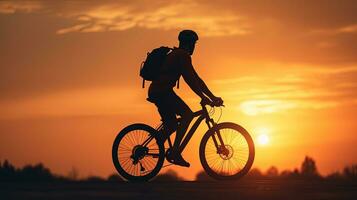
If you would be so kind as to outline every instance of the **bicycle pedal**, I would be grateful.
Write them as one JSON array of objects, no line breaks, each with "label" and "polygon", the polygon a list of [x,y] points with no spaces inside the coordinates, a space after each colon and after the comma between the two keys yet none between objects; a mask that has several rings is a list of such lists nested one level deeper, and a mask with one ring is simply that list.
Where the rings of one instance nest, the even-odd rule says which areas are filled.
[{"label": "bicycle pedal", "polygon": [[141,162],[139,162],[140,166],[140,171],[142,172],[146,170],[142,165]]}]

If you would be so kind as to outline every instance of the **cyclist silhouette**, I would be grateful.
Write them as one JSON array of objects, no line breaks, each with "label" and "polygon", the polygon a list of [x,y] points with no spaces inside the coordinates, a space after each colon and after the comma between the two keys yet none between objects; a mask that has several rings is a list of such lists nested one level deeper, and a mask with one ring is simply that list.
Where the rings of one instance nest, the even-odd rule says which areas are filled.
[{"label": "cyclist silhouette", "polygon": [[[202,79],[199,76],[192,65],[191,56],[193,54],[198,37],[197,33],[191,30],[183,30],[178,34],[179,47],[174,47],[172,51],[168,54],[158,79],[152,81],[148,91],[148,100],[155,104],[162,119],[165,134],[169,135],[175,131],[176,131],[176,137],[170,154],[169,154],[167,159],[174,164],[182,166],[189,167],[190,165],[182,156],[179,150],[179,147],[189,125],[193,118],[193,112],[189,107],[173,90],[178,80],[182,76],[191,89],[205,102],[209,102],[211,105],[218,106],[224,105],[221,97],[216,97],[209,89]],[[177,115],[181,117],[180,122],[177,121]]]},{"label": "cyclist silhouette", "polygon": [[[155,177],[162,169],[165,159],[174,164],[187,167],[191,166],[181,155],[200,124],[204,121],[208,128],[200,141],[199,150],[200,161],[205,172],[210,176],[219,180],[229,180],[238,179],[247,174],[252,166],[255,155],[254,143],[248,131],[238,124],[231,122],[217,122],[210,115],[210,111],[216,107],[224,106],[222,98],[215,96],[195,71],[191,61],[198,35],[193,30],[182,30],[178,37],[180,46],[172,49],[167,47],[156,48],[148,54],[140,69],[140,75],[143,79],[143,88],[146,80],[152,81],[149,88],[147,100],[156,105],[163,122],[155,128],[143,123],[134,123],[123,128],[116,136],[112,148],[112,158],[115,168],[122,177],[129,181],[148,181]],[[172,90],[181,76],[194,92],[201,97],[201,109],[193,112],[181,98]],[[173,145],[169,136],[176,130],[176,137]],[[192,126],[187,130],[193,118]],[[166,143],[169,148],[165,148]]]}]

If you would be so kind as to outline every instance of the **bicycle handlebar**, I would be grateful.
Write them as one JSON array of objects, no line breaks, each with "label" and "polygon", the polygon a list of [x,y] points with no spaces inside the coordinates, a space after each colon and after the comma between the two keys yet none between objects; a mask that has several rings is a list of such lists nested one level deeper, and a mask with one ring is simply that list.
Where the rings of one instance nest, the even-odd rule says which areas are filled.
[{"label": "bicycle handlebar", "polygon": [[202,106],[208,105],[212,107],[222,107],[220,106],[225,107],[224,104],[219,105],[215,105],[212,101],[208,101],[207,99],[202,99],[200,103]]}]

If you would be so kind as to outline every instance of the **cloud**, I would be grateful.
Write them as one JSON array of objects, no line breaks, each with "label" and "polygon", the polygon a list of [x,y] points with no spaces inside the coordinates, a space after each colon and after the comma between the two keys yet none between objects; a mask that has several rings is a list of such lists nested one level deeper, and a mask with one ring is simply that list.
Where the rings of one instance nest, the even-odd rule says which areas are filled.
[{"label": "cloud", "polygon": [[28,13],[43,10],[61,17],[73,20],[77,24],[57,30],[56,34],[64,34],[74,32],[80,32],[84,33],[93,32],[122,31],[134,28],[156,29],[167,30],[194,29],[203,36],[247,35],[250,31],[247,22],[235,12],[229,11],[221,11],[213,10],[205,4],[199,4],[194,1],[158,1],[159,3],[143,0],[144,1],[127,2],[109,1],[99,4],[94,1],[72,3],[68,2],[28,1],[22,2],[4,2],[0,3],[0,13],[12,14],[16,12],[21,12]]},{"label": "cloud", "polygon": [[252,59],[279,60],[283,62],[297,63],[322,64],[326,65],[339,63],[347,64],[356,63],[357,41],[353,36],[356,32],[357,26],[357,2],[352,0],[337,0],[331,1],[317,0],[305,2],[297,0],[275,0],[270,3],[262,3],[258,1],[230,0],[215,0],[211,1],[193,0],[153,1],[149,0],[127,1],[89,1],[29,1],[23,4],[26,9],[21,7],[21,3],[9,2],[3,3],[2,10],[9,13],[20,12],[41,12],[61,19],[63,23],[59,24],[53,32],[59,35],[68,35],[69,33],[118,32],[157,30],[161,31],[165,34],[169,31],[175,32],[179,30],[188,28],[196,30],[200,36],[212,37],[219,36],[243,36],[230,41],[225,45],[230,45],[235,51],[225,53],[236,57],[240,57]]},{"label": "cloud", "polygon": [[125,5],[118,5],[112,4],[95,7],[86,10],[73,12],[66,15],[65,17],[74,18],[79,24],[61,29],[56,32],[59,34],[63,34],[73,32],[93,32],[116,31],[121,31],[133,28],[159,29],[168,30],[175,30],[187,28],[197,30],[201,35],[206,36],[242,35],[249,34],[248,26],[244,23],[243,19],[236,14],[231,12],[221,13],[211,13],[204,5],[200,5],[192,1],[180,1],[161,5],[154,8],[150,7],[138,10],[138,5],[133,4]]},{"label": "cloud", "polygon": [[212,81],[219,88],[226,88],[222,94],[226,99],[239,105],[237,109],[248,115],[255,115],[279,113],[294,109],[323,109],[355,105],[355,100],[357,97],[356,88],[357,90],[357,66],[353,66],[333,69],[329,68],[310,68],[305,66],[300,68],[296,71],[287,69],[274,74],[266,74],[261,77],[253,76],[242,77],[235,79],[225,79]]},{"label": "cloud", "polygon": [[0,13],[5,14],[12,14],[16,12],[21,12],[28,13],[38,11],[42,9],[43,7],[43,5],[38,1],[2,1],[4,2],[0,2]]},{"label": "cloud", "polygon": [[240,104],[239,109],[245,114],[254,116],[260,114],[266,114],[279,112],[283,110],[286,110],[296,108],[297,106],[296,104],[291,102],[279,100],[273,100],[269,99],[271,100],[251,100],[245,101]]},{"label": "cloud", "polygon": [[[340,82],[329,83],[327,70],[338,70],[347,64],[356,64],[357,38],[353,32],[357,23],[356,14],[356,1],[332,1],[328,3],[319,0],[304,2],[294,0],[288,1],[275,0],[270,4],[258,3],[254,1],[227,0],[217,1],[159,1],[142,0],[138,1],[122,0],[124,1],[0,1],[0,7],[2,11],[0,15],[1,37],[0,55],[1,65],[0,82],[1,98],[13,99],[74,88],[85,88],[100,85],[136,85],[138,81],[136,64],[141,62],[147,51],[158,43],[170,44],[175,41],[177,31],[169,31],[188,27],[197,29],[200,35],[213,36],[236,35],[232,37],[205,38],[195,54],[194,61],[208,70],[219,65],[225,70],[216,71],[216,77],[243,72],[253,70],[257,73],[249,77],[225,79],[220,80],[239,88],[240,84],[254,88],[237,91],[233,88],[229,93],[235,98],[242,94],[259,99],[268,97],[269,93],[275,94],[277,98],[320,98],[326,99],[334,97],[343,98],[350,93],[354,83],[343,80],[357,78],[352,72],[345,72],[329,78],[340,78]],[[262,80],[261,64],[277,62],[282,64],[271,69],[284,69],[298,63],[301,69],[321,67],[322,72],[310,72],[304,75],[300,73],[272,78],[268,76]],[[310,34],[311,30],[321,30],[338,30],[346,34],[328,35]],[[327,85],[337,87],[335,94],[322,89]],[[243,62],[259,62],[253,66],[236,66]],[[313,73],[317,77],[323,76],[321,81],[314,81]],[[80,34],[96,32],[101,34]],[[311,79],[311,86],[306,83]],[[304,76],[310,73],[312,77]]]},{"label": "cloud", "polygon": [[325,29],[318,29],[311,31],[312,34],[329,35],[347,34],[356,34],[357,32],[357,22],[356,24],[352,24],[345,26],[335,28]]}]

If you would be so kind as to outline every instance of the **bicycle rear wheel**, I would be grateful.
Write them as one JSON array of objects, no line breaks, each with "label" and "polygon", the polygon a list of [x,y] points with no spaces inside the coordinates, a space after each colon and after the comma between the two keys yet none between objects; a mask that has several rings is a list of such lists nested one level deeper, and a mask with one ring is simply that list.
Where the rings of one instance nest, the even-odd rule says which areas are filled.
[{"label": "bicycle rear wheel", "polygon": [[156,130],[149,126],[144,124],[133,124],[121,130],[115,139],[112,149],[112,157],[113,163],[119,174],[124,178],[129,181],[147,181],[151,179],[158,174],[163,164],[165,156],[165,152],[164,145],[158,137]]},{"label": "bicycle rear wheel", "polygon": [[[244,128],[237,124],[227,122],[218,124],[206,132],[201,141],[199,152],[200,156],[200,160],[203,167],[207,174],[216,179],[223,180],[238,179],[247,174],[253,164],[255,153],[254,144],[252,139],[248,132]],[[219,134],[224,144],[224,145],[220,142]]]}]

